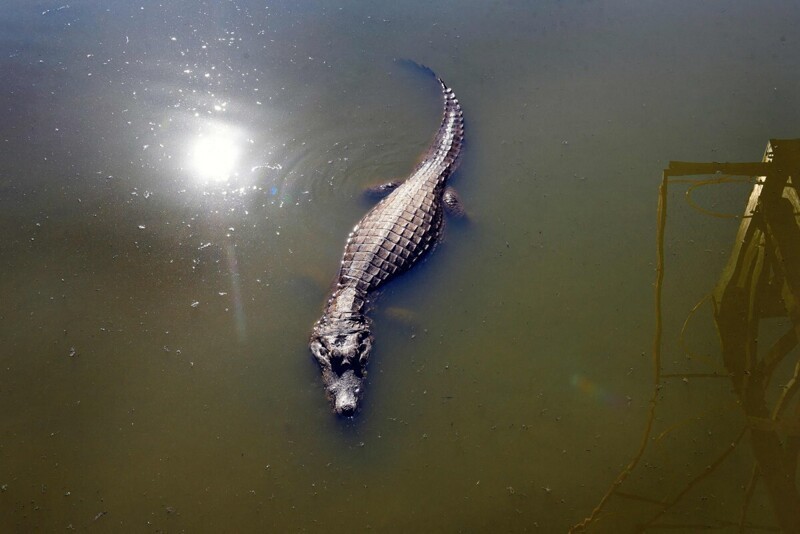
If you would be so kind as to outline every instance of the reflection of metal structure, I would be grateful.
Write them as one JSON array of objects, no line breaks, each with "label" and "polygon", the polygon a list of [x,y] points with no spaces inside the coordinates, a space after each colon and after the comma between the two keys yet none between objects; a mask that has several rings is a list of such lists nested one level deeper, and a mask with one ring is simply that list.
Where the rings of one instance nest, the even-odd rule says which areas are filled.
[{"label": "reflection of metal structure", "polygon": [[[767,147],[763,163],[728,165],[721,172],[762,176],[753,187],[737,236],[732,255],[713,294],[714,316],[720,336],[723,362],[730,375],[734,388],[747,417],[757,473],[751,484],[760,476],[768,492],[779,524],[786,532],[800,532],[800,498],[795,478],[800,447],[800,404],[795,405],[794,413],[787,413],[788,403],[800,388],[800,361],[796,364],[794,375],[774,405],[768,406],[766,391],[774,370],[798,343],[800,331],[800,218],[800,140],[771,140]],[[759,355],[757,348],[760,319],[775,316],[789,316],[790,328],[765,354]],[[707,172],[685,164],[677,166],[692,173]]]},{"label": "reflection of metal structure", "polygon": [[[780,529],[786,532],[800,532],[800,497],[797,484],[798,460],[800,453],[800,399],[788,408],[800,389],[800,357],[794,364],[793,373],[776,400],[767,394],[770,381],[780,365],[787,366],[787,358],[800,339],[800,140],[770,140],[762,162],[744,163],[702,163],[672,162],[664,172],[659,205],[659,233],[656,290],[656,330],[653,350],[654,364],[654,390],[650,405],[650,415],[638,452],[618,477],[589,517],[573,527],[570,531],[585,531],[602,514],[611,495],[626,496],[618,489],[642,459],[651,435],[659,389],[665,376],[661,374],[661,294],[664,261],[663,238],[666,219],[667,185],[677,177],[716,174],[758,177],[750,195],[738,232],[731,257],[712,295],[715,323],[720,337],[722,361],[732,382],[735,394],[748,422],[735,442],[673,499],[661,501],[658,512],[648,521],[639,524],[638,530],[647,530],[685,495],[701,479],[709,474],[727,458],[736,443],[748,432],[755,461],[753,472],[745,494],[738,525],[741,531],[746,528],[749,503],[759,481],[763,482]],[[776,317],[789,317],[790,327],[767,351],[758,351],[759,328],[761,320]]]}]

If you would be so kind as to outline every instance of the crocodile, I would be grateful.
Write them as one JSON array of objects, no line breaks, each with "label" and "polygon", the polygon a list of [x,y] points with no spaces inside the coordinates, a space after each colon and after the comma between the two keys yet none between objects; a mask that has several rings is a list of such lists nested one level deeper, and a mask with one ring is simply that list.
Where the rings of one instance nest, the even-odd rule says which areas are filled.
[{"label": "crocodile", "polygon": [[430,69],[422,67],[438,81],[443,99],[443,116],[438,131],[420,163],[402,184],[390,183],[380,188],[391,192],[366,213],[349,234],[334,289],[327,302],[322,315],[313,327],[309,347],[320,367],[326,392],[336,414],[349,418],[355,414],[363,395],[367,364],[372,348],[373,340],[366,312],[370,297],[392,278],[410,269],[434,247],[441,234],[445,209],[460,213],[460,203],[455,192],[445,184],[457,165],[464,140],[464,125],[462,109],[452,90]]}]

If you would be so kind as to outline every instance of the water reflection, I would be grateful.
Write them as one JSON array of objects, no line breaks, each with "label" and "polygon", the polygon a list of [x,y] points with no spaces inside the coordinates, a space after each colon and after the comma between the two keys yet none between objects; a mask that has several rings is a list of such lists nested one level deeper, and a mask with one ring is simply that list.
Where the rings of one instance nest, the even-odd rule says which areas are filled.
[{"label": "water reflection", "polygon": [[226,181],[233,175],[238,174],[236,167],[240,160],[241,152],[241,147],[237,142],[236,137],[227,129],[217,127],[218,131],[202,134],[192,141],[188,159],[188,164],[191,171],[197,179],[203,182],[209,181],[218,182]]},{"label": "water reflection", "polygon": [[[638,452],[621,473],[589,517],[572,528],[574,532],[600,528],[604,516],[613,508],[612,498],[642,503],[635,512],[627,511],[615,526],[628,522],[636,532],[662,528],[694,530],[738,527],[740,531],[751,529],[800,532],[800,494],[797,469],[800,456],[800,361],[797,354],[800,308],[800,139],[769,141],[762,163],[698,163],[672,162],[664,174],[659,207],[659,259],[656,288],[656,333],[653,354],[655,376],[649,416]],[[686,351],[687,358],[706,368],[704,373],[685,368],[675,373],[663,371],[661,302],[664,270],[664,234],[666,223],[667,185],[685,183],[687,204],[702,214],[726,219],[730,215],[698,206],[689,195],[699,186],[738,182],[742,180],[725,176],[707,180],[687,179],[687,175],[716,174],[756,177],[734,243],[730,258],[709,298],[703,298],[689,313],[680,333],[681,342],[695,311],[707,300],[713,303],[713,326],[719,337],[718,358],[700,356]],[[647,494],[628,480],[641,463],[652,467],[651,456],[668,437],[695,423],[730,412],[735,408],[741,411],[736,434],[729,434],[730,426],[721,431],[730,437],[708,459],[706,464],[673,493]],[[687,385],[692,380],[714,381],[722,379],[732,383],[735,402],[692,410],[692,418],[672,423],[653,439],[653,431],[657,424],[656,409],[663,401],[665,387],[678,379]],[[721,473],[746,437],[753,456],[734,500],[739,506],[738,517],[718,517],[706,510],[700,514],[680,509],[690,496],[702,492],[708,479]],[[767,502],[774,515],[764,523],[763,508],[753,504]],[[723,392],[721,398],[730,400],[730,392]],[[686,441],[675,443],[686,448]]]}]

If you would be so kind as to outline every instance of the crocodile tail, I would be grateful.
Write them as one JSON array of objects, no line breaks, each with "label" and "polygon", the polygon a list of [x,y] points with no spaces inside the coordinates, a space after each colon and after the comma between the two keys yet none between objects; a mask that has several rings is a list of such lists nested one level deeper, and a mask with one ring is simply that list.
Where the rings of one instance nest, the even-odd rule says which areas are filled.
[{"label": "crocodile tail", "polygon": [[445,179],[456,167],[464,140],[464,122],[462,108],[453,91],[430,67],[412,60],[403,58],[394,60],[400,64],[425,73],[435,78],[440,85],[443,99],[443,114],[440,126],[433,141],[418,167],[428,164],[443,163],[449,168],[448,172],[442,175]]},{"label": "crocodile tail", "polygon": [[395,63],[421,71],[429,75],[439,79],[435,72],[429,67],[423,64],[410,59],[404,58],[396,58]]},{"label": "crocodile tail", "polygon": [[464,140],[464,121],[462,108],[452,89],[448,87],[442,79],[436,77],[442,88],[443,104],[443,114],[441,123],[428,154],[428,158],[440,157],[449,165],[451,173],[457,164]]}]

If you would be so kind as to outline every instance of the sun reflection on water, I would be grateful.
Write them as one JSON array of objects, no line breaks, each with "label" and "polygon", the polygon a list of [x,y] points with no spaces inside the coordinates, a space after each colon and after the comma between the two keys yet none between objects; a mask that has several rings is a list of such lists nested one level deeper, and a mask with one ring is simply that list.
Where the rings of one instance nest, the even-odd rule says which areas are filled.
[{"label": "sun reflection on water", "polygon": [[187,167],[195,178],[201,183],[214,182],[227,182],[233,177],[237,177],[245,139],[243,133],[232,127],[221,125],[212,125],[191,140],[188,152],[188,158]]}]

